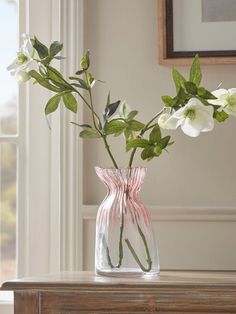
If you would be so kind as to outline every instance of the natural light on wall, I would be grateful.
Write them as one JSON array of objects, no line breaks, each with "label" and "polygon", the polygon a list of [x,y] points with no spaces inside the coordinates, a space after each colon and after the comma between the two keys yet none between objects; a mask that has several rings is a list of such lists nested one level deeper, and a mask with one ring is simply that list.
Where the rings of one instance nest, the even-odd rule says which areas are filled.
[{"label": "natural light on wall", "polygon": [[18,134],[18,87],[14,78],[7,73],[6,68],[12,61],[18,46],[18,0],[0,0],[0,36],[1,48],[0,59],[0,84],[1,88],[0,101],[0,282],[15,278],[16,276],[16,226],[17,192],[17,164]]}]

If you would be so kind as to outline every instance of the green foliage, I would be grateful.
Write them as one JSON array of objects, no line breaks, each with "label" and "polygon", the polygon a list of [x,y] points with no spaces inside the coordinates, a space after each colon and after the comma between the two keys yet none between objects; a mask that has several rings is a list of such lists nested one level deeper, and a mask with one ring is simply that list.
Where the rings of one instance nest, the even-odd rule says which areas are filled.
[{"label": "green foliage", "polygon": [[169,145],[174,144],[169,142],[170,140],[170,136],[168,136],[162,137],[161,132],[159,125],[155,125],[152,129],[149,135],[149,139],[148,140],[143,138],[137,138],[129,141],[126,145],[126,149],[128,152],[131,148],[135,149],[139,148],[143,148],[142,152],[141,153],[141,159],[149,161],[155,157],[159,157],[161,154],[163,149],[164,149]]},{"label": "green foliage", "polygon": [[136,110],[132,110],[134,111],[131,111],[127,114],[126,121],[130,121],[134,119],[133,118],[138,114],[138,111]]},{"label": "green foliage", "polygon": [[77,101],[75,97],[70,93],[64,93],[63,96],[63,101],[66,108],[75,113],[77,112]]},{"label": "green foliage", "polygon": [[75,122],[72,122],[70,123],[80,127],[85,128],[92,128],[92,126],[88,124],[79,124]]},{"label": "green foliage", "polygon": [[115,113],[120,104],[120,100],[118,101],[117,101],[113,103],[107,105],[103,114],[103,118],[105,122]]},{"label": "green foliage", "polygon": [[170,108],[177,110],[185,105],[190,99],[194,97],[198,99],[205,105],[210,105],[208,100],[212,99],[216,99],[216,97],[206,89],[203,86],[199,87],[202,79],[202,75],[201,71],[200,62],[198,55],[196,55],[192,63],[189,74],[189,81],[187,81],[179,71],[175,69],[172,70],[172,75],[176,89],[177,95],[173,97],[166,95],[161,97],[165,107]]},{"label": "green foliage", "polygon": [[123,120],[117,119],[115,119],[110,121],[105,124],[105,128],[104,128],[106,135],[113,134],[116,136],[120,135],[126,129],[127,125]]},{"label": "green foliage", "polygon": [[80,65],[82,69],[83,70],[87,70],[89,68],[90,64],[90,57],[89,59],[90,54],[89,49],[84,56],[83,56],[81,60]]},{"label": "green foliage", "polygon": [[167,95],[165,96],[161,96],[161,98],[164,103],[165,107],[172,107],[174,104],[174,99],[171,97]]},{"label": "green foliage", "polygon": [[187,92],[188,93],[192,95],[196,95],[198,90],[196,84],[190,81],[186,82],[184,84],[185,89]]},{"label": "green foliage", "polygon": [[197,91],[197,93],[201,98],[206,99],[216,99],[216,97],[206,89],[203,87],[199,87]]},{"label": "green foliage", "polygon": [[80,132],[80,137],[84,139],[94,139],[101,138],[101,136],[99,132],[95,129],[91,128],[86,128],[86,129]]},{"label": "green foliage", "polygon": [[160,141],[161,137],[161,133],[160,128],[157,124],[152,130],[150,134],[149,139],[150,143],[153,143],[154,144]]},{"label": "green foliage", "polygon": [[50,45],[49,50],[49,54],[51,58],[52,56],[52,58],[56,56],[63,48],[63,44],[57,41],[55,41]]},{"label": "green foliage", "polygon": [[215,111],[213,117],[219,122],[224,122],[227,118],[228,120],[229,115],[223,110],[221,111]]},{"label": "green foliage", "polygon": [[38,54],[40,59],[46,59],[44,58],[48,57],[49,53],[48,48],[42,43],[38,40],[36,36],[35,35],[33,40],[31,40],[32,42],[33,47],[34,47]]},{"label": "green foliage", "polygon": [[194,83],[197,86],[199,86],[202,78],[202,76],[199,57],[200,56],[196,55],[193,61],[190,69],[189,80],[189,81]]},{"label": "green foliage", "polygon": [[46,105],[45,110],[45,114],[47,115],[53,112],[57,109],[61,99],[61,95],[60,94],[56,94],[56,95],[49,99]]},{"label": "green foliage", "polygon": [[51,91],[58,93],[63,91],[62,89],[57,86],[53,85],[54,84],[49,83],[48,79],[47,79],[41,75],[35,70],[31,70],[30,72],[29,70],[29,75],[36,80],[37,84],[38,83],[45,88]]},{"label": "green foliage", "polygon": [[174,68],[172,71],[172,75],[175,85],[177,94],[182,86],[182,88],[184,88],[184,84],[186,80],[185,79],[182,75],[183,74],[178,73],[180,72]]},{"label": "green foliage", "polygon": [[145,126],[146,125],[141,122],[136,120],[131,120],[127,119],[126,121],[127,125],[127,128],[131,131],[138,132],[142,130]]},{"label": "green foliage", "polygon": [[[108,93],[105,108],[103,112],[103,122],[98,114],[92,99],[92,88],[97,80],[93,76],[89,70],[90,64],[90,55],[89,50],[85,53],[80,62],[80,68],[74,75],[69,77],[70,82],[66,80],[60,72],[50,65],[52,59],[60,59],[63,57],[57,56],[64,46],[56,40],[48,48],[35,37],[32,41],[33,45],[39,56],[40,60],[36,60],[39,64],[39,71],[33,70],[29,71],[29,75],[39,84],[45,88],[55,93],[48,101],[45,108],[45,114],[47,115],[57,110],[61,99],[67,109],[75,113],[77,112],[78,106],[77,100],[73,94],[76,93],[84,102],[91,114],[91,122],[82,124],[73,122],[71,123],[84,129],[80,132],[80,137],[86,139],[93,139],[100,138],[104,141],[105,147],[115,167],[117,166],[106,138],[111,135],[117,136],[124,135],[127,151],[132,150],[129,165],[132,166],[133,157],[137,149],[141,149],[141,158],[148,161],[161,155],[163,151],[174,142],[170,142],[170,136],[162,136],[157,120],[160,113],[156,114],[148,123],[144,123],[135,119],[138,113],[138,110],[131,110],[125,102],[117,101],[111,102],[110,92]],[[208,101],[216,98],[213,94],[204,87],[200,85],[202,78],[200,63],[198,55],[196,55],[190,68],[188,80],[176,69],[171,70],[176,92],[174,96],[165,95],[161,97],[164,104],[163,113],[168,108],[168,112],[172,113],[177,110],[185,106],[191,98],[196,98],[201,101],[204,105],[210,105]],[[214,118],[221,123],[229,117],[224,111],[218,111],[219,106],[214,106]],[[119,107],[119,114],[118,118],[112,119],[112,117],[117,111]],[[145,133],[149,134],[148,139],[143,137]]]},{"label": "green foliage", "polygon": [[149,147],[149,143],[150,144],[148,140],[141,138],[137,138],[135,139],[134,139],[130,141],[126,144],[126,150],[128,151],[132,148],[145,148]]}]

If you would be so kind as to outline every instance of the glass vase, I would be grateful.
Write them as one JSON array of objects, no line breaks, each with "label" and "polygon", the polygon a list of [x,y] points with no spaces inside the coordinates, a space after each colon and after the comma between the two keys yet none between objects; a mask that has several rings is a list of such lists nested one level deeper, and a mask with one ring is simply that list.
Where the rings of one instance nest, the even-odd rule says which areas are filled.
[{"label": "glass vase", "polygon": [[139,195],[146,171],[146,167],[138,167],[123,169],[106,168],[94,167],[98,176],[107,188],[107,194],[100,206],[98,210],[96,222],[95,270],[97,274],[111,276],[133,276],[137,277],[141,276],[150,277],[156,276],[159,272],[159,261],[156,243],[151,221],[148,211],[140,199]]}]

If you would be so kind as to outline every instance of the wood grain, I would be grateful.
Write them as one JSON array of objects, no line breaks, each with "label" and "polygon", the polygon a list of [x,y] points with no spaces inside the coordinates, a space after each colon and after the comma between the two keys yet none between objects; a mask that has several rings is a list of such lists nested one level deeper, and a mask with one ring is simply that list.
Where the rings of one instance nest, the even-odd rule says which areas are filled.
[{"label": "wood grain", "polygon": [[18,291],[14,293],[14,313],[27,314],[39,314],[39,295],[37,292],[29,291]]},{"label": "wood grain", "polygon": [[20,279],[4,283],[2,289],[15,291],[15,314],[53,314],[102,313],[196,313],[236,313],[236,272],[202,272],[176,271],[174,272],[161,272],[160,277],[155,279],[133,278],[122,278],[100,277],[91,272],[65,272],[58,274],[39,277]]}]

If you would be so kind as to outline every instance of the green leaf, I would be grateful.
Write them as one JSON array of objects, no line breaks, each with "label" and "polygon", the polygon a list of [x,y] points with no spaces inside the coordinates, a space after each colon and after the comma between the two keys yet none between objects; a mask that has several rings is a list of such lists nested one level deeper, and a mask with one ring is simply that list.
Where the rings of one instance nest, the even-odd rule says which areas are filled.
[{"label": "green leaf", "polygon": [[79,124],[75,122],[71,121],[73,122],[70,122],[70,123],[83,128],[92,128],[92,126],[88,124]]},{"label": "green leaf", "polygon": [[63,101],[66,107],[66,108],[75,113],[77,112],[77,101],[75,97],[70,93],[67,93],[63,94]]},{"label": "green leaf", "polygon": [[203,98],[206,99],[217,99],[217,97],[216,97],[210,92],[203,87],[199,87],[198,90],[198,95]]},{"label": "green leaf", "polygon": [[86,90],[90,89],[89,88],[86,82],[82,79],[79,78],[77,79],[81,86],[81,88],[85,89]]},{"label": "green leaf", "polygon": [[192,63],[190,70],[189,81],[190,81],[196,84],[196,86],[199,86],[202,78],[202,76],[199,57],[200,56],[196,55]]},{"label": "green leaf", "polygon": [[33,78],[42,86],[54,92],[58,93],[63,91],[63,89],[61,88],[59,88],[49,83],[49,81],[42,76],[36,71],[34,70],[32,70],[28,72],[32,78]]},{"label": "green leaf", "polygon": [[215,111],[213,117],[219,122],[223,122],[230,116],[223,110],[221,111]]},{"label": "green leaf", "polygon": [[32,44],[33,46],[37,52],[41,60],[42,59],[43,59],[47,57],[48,55],[48,48],[38,40],[36,36],[35,35],[33,41],[32,39]]},{"label": "green leaf", "polygon": [[49,50],[49,55],[52,57],[56,56],[63,48],[63,44],[57,41],[55,41],[50,45]]},{"label": "green leaf", "polygon": [[171,107],[173,104],[173,98],[172,97],[165,95],[167,96],[161,96],[161,98],[164,103],[166,107]]},{"label": "green leaf", "polygon": [[134,132],[130,130],[127,128],[124,130],[124,135],[126,139],[126,141],[130,140],[134,138]]},{"label": "green leaf", "polygon": [[127,114],[126,119],[126,121],[130,121],[134,119],[133,118],[138,114],[138,111],[136,110],[132,110],[134,111],[131,111]]},{"label": "green leaf", "polygon": [[142,151],[141,156],[142,160],[148,160],[148,161],[152,159],[155,155],[154,151],[154,147],[152,146],[148,146],[150,147],[147,147]]},{"label": "green leaf", "polygon": [[69,83],[67,83],[65,79],[63,77],[61,73],[54,68],[48,65],[47,68],[47,75],[50,80],[56,85],[63,88],[64,90],[64,91],[72,89]]},{"label": "green leaf", "polygon": [[129,129],[136,132],[141,131],[145,126],[144,124],[136,120],[131,120],[133,121],[129,121],[128,124]]},{"label": "green leaf", "polygon": [[107,108],[110,104],[110,90],[107,97],[107,101],[106,106]]},{"label": "green leaf", "polygon": [[184,85],[187,92],[192,95],[196,95],[198,90],[196,84],[192,82],[188,81],[190,82],[185,82]]},{"label": "green leaf", "polygon": [[105,124],[105,132],[107,135],[112,134],[116,134],[120,135],[125,129],[127,126],[127,125],[124,121],[120,120],[113,120],[109,121],[109,122]]},{"label": "green leaf", "polygon": [[57,109],[61,99],[61,95],[58,94],[56,95],[49,99],[49,100],[46,105],[45,110],[45,114],[47,115],[53,112]]},{"label": "green leaf", "polygon": [[80,62],[80,65],[83,70],[87,70],[89,67],[90,63],[89,54],[90,54],[89,49],[84,56],[82,58]]},{"label": "green leaf", "polygon": [[119,106],[120,102],[120,101],[121,100],[117,101],[114,103],[107,105],[103,114],[104,121],[106,122],[115,112]]},{"label": "green leaf", "polygon": [[171,137],[170,136],[166,136],[166,137],[161,138],[159,142],[158,141],[158,146],[162,149],[166,148],[167,147]]},{"label": "green leaf", "polygon": [[162,152],[162,148],[160,146],[156,146],[154,150],[154,151],[156,155],[156,156],[160,156]]},{"label": "green leaf", "polygon": [[157,124],[152,130],[149,136],[149,141],[154,144],[155,143],[159,142],[161,138],[161,133],[160,128]]},{"label": "green leaf", "polygon": [[93,86],[96,80],[94,78],[91,73],[88,73],[88,85],[89,83],[90,87],[94,87]]},{"label": "green leaf", "polygon": [[172,76],[175,84],[176,90],[177,94],[178,93],[180,88],[182,87],[183,89],[184,85],[185,80],[186,81],[184,77],[183,78],[182,74],[178,73],[180,72],[174,68],[172,71]]},{"label": "green leaf", "polygon": [[79,134],[81,138],[88,139],[93,139],[100,138],[101,136],[99,132],[95,129],[87,128],[89,129],[86,129],[80,132],[80,134]]},{"label": "green leaf", "polygon": [[187,99],[188,99],[188,95],[185,92],[184,88],[180,87],[180,88],[177,95],[173,100],[172,108],[173,107],[174,107],[185,104]]},{"label": "green leaf", "polygon": [[136,138],[136,139],[131,140],[127,143],[126,148],[128,150],[132,148],[145,148],[149,146],[150,145],[148,140],[140,138]]},{"label": "green leaf", "polygon": [[85,72],[84,68],[83,70],[79,70],[74,74],[79,75],[80,75]]}]

